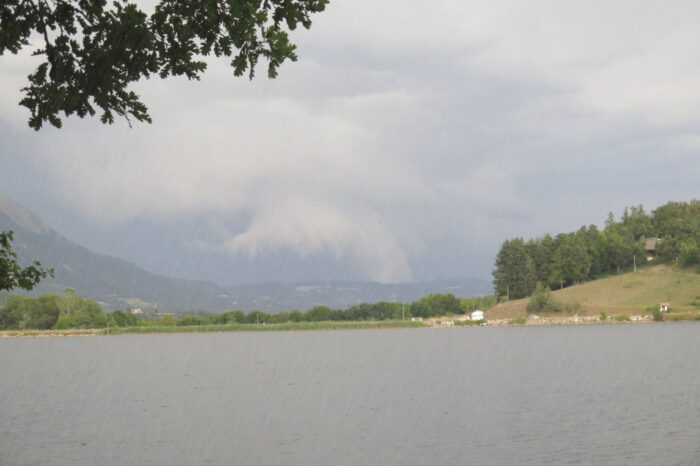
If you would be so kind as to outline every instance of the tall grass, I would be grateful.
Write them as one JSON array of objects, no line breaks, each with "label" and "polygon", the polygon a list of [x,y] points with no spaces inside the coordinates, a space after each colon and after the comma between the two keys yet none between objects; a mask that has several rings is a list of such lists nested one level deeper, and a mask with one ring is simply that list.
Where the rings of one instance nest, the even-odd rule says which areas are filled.
[{"label": "tall grass", "polygon": [[134,327],[116,327],[103,330],[105,334],[132,334],[155,333],[192,333],[227,332],[274,331],[312,330],[361,329],[400,328],[417,328],[426,326],[421,322],[394,320],[386,320],[382,321],[332,321],[310,322],[295,322],[260,324],[229,324],[185,326],[160,326]]},{"label": "tall grass", "polygon": [[486,324],[487,321],[484,319],[480,319],[482,320],[462,320],[454,321],[454,326],[477,326]]}]

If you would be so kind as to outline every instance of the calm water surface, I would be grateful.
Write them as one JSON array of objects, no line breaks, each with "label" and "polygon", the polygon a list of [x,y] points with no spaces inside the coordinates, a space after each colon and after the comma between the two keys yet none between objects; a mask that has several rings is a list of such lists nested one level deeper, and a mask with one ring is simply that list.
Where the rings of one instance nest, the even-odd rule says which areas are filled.
[{"label": "calm water surface", "polygon": [[469,464],[700,464],[700,324],[672,324],[499,328],[280,332],[14,339],[0,340],[0,465],[458,465]]}]

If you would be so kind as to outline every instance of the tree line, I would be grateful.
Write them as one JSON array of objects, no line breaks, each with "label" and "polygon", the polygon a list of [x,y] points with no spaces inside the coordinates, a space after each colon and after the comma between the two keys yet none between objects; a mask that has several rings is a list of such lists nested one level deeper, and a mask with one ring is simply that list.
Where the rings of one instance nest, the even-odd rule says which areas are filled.
[{"label": "tree line", "polygon": [[693,200],[689,202],[670,202],[647,213],[642,205],[626,208],[618,221],[610,212],[602,230],[595,225],[583,226],[575,232],[557,234],[554,238],[549,234],[525,241],[522,237],[505,240],[497,254],[493,273],[495,294],[501,298],[517,299],[530,296],[538,284],[551,289],[562,288],[585,281],[627,271],[646,262],[646,239],[659,238],[654,255],[654,263],[678,263],[681,267],[700,266],[700,201]]},{"label": "tree line", "polygon": [[[305,312],[298,311],[269,313],[257,310],[246,313],[240,310],[227,312],[184,315],[166,314],[138,315],[125,311],[104,312],[100,304],[93,300],[76,295],[74,289],[66,287],[64,294],[47,294],[39,297],[11,296],[0,309],[0,330],[11,329],[53,329],[127,327],[145,325],[169,325],[178,326],[201,325],[283,323],[292,322],[403,320],[414,317],[426,318],[445,315],[462,314],[478,309],[487,309],[495,304],[495,297],[489,296],[459,299],[452,294],[431,294],[411,303],[383,302],[358,304],[343,310],[322,306],[317,306]],[[42,268],[38,260],[23,269],[20,265],[16,253],[12,248],[13,232],[0,231],[0,292],[11,291],[16,288],[31,290],[42,279],[53,274],[53,270]]]},{"label": "tree line", "polygon": [[115,325],[120,316],[113,316],[104,312],[99,304],[93,300],[77,296],[72,289],[67,289],[65,294],[48,294],[35,298],[23,296],[11,296],[0,310],[0,329],[57,329],[80,328],[104,328],[110,324]]},{"label": "tree line", "polygon": [[493,296],[460,299],[451,294],[432,294],[410,303],[385,302],[357,304],[346,309],[335,309],[325,306],[317,306],[307,311],[296,310],[288,312],[272,313],[256,310],[246,313],[240,310],[217,313],[183,314],[155,314],[135,315],[128,311],[104,312],[96,301],[78,296],[69,288],[63,295],[49,294],[38,297],[11,296],[0,310],[0,329],[57,329],[152,326],[160,325],[167,326],[227,325],[236,324],[265,324],[297,322],[403,320],[415,317],[427,318],[437,316],[468,313],[475,309],[486,309],[496,303]]}]

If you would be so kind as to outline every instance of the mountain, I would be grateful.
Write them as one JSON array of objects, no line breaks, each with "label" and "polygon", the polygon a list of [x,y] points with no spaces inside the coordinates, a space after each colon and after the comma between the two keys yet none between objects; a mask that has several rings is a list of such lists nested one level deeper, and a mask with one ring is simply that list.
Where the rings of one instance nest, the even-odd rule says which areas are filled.
[{"label": "mountain", "polygon": [[430,293],[451,293],[461,296],[472,296],[491,292],[490,283],[478,279],[424,283],[384,284],[360,282],[354,283],[271,283],[223,287],[213,283],[165,277],[149,272],[121,259],[96,253],[67,239],[47,225],[32,211],[10,198],[0,194],[0,230],[11,230],[15,233],[13,246],[22,263],[26,264],[36,259],[44,266],[55,268],[55,278],[43,281],[32,293],[62,292],[66,287],[75,288],[78,294],[98,300],[108,309],[122,309],[133,307],[166,311],[217,311],[234,309],[275,311],[295,309],[305,310],[317,305],[327,305],[337,309],[361,302],[390,301],[411,301]]},{"label": "mountain", "polygon": [[66,287],[75,288],[79,294],[96,299],[110,309],[132,307],[153,307],[175,311],[207,309],[216,310],[229,308],[230,301],[221,287],[210,283],[167,278],[150,273],[120,259],[95,253],[68,240],[47,226],[30,210],[9,198],[0,195],[0,229],[14,231],[14,249],[22,262],[27,263],[35,259],[40,261],[43,266],[54,268],[56,277],[40,283],[35,293],[60,292]]},{"label": "mountain", "polygon": [[274,283],[234,286],[226,288],[236,303],[235,308],[280,311],[293,309],[306,310],[318,305],[322,305],[343,309],[355,304],[381,301],[410,302],[432,293],[450,293],[461,297],[483,295],[492,292],[491,283],[483,280],[471,279],[465,280],[387,284],[367,282],[315,282],[293,283]]}]

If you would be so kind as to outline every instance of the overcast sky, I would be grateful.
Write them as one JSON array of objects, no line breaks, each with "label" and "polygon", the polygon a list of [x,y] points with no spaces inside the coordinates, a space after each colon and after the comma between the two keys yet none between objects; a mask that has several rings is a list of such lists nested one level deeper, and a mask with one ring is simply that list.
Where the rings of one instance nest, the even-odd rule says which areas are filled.
[{"label": "overcast sky", "polygon": [[669,201],[698,198],[700,165],[700,6],[697,2],[617,1],[502,1],[332,0],[326,12],[316,16],[311,30],[293,33],[301,59],[284,65],[276,81],[235,79],[225,61],[212,62],[202,82],[150,80],[135,86],[155,119],[153,124],[103,126],[95,120],[66,119],[64,129],[46,128],[37,133],[26,126],[27,110],[17,105],[24,80],[36,63],[27,56],[0,56],[0,191],[33,208],[50,225],[73,240],[163,274],[223,282],[318,280],[371,280],[387,282],[468,277],[490,278],[494,256],[503,239],[572,230],[583,224],[602,224],[607,213],[641,203],[651,208]]}]

